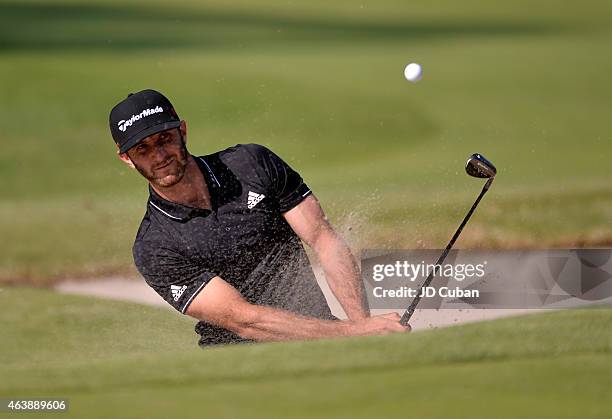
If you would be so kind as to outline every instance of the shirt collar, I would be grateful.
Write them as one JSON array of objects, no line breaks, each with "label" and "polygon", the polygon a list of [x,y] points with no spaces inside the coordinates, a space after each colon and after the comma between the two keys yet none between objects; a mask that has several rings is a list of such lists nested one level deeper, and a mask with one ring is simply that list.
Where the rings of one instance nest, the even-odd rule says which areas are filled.
[{"label": "shirt collar", "polygon": [[[149,185],[149,199],[148,204],[156,210],[171,219],[181,222],[185,222],[196,216],[206,216],[212,212],[208,209],[197,208],[169,201],[163,198]],[[199,157],[191,156],[196,162],[203,175],[211,196],[211,200],[214,208],[216,199],[215,198],[221,186],[218,178],[212,170],[210,166],[206,161],[205,156]]]}]

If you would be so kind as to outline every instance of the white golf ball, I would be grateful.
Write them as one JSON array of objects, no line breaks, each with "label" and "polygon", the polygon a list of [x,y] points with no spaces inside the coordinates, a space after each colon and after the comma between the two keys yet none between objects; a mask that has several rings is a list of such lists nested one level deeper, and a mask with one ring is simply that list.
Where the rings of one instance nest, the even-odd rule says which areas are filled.
[{"label": "white golf ball", "polygon": [[416,63],[410,63],[405,67],[404,72],[404,76],[407,80],[412,82],[415,83],[422,79],[422,66]]}]

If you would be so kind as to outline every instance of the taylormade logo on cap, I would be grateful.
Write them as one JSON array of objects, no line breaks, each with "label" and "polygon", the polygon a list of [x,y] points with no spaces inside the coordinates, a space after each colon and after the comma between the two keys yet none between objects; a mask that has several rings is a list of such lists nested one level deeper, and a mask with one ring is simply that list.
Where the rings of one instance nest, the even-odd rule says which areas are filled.
[{"label": "taylormade logo on cap", "polygon": [[138,114],[132,115],[130,119],[126,120],[120,120],[118,123],[118,127],[120,131],[125,132],[128,127],[132,126],[134,122],[139,120],[143,118],[154,114],[163,112],[162,106],[156,106],[155,108],[142,110],[142,112]]},{"label": "taylormade logo on cap", "polygon": [[109,115],[109,127],[115,144],[119,146],[119,153],[125,153],[145,138],[159,132],[180,127],[181,122],[170,101],[161,93],[151,89],[147,89],[130,95],[113,107]]}]

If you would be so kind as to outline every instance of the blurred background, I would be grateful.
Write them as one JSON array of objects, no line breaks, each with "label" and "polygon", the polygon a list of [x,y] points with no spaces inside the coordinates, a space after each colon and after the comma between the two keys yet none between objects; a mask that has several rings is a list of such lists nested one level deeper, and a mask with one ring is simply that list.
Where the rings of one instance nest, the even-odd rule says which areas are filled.
[{"label": "blurred background", "polygon": [[[172,1],[33,1],[0,1],[0,138],[0,229],[1,233],[0,283],[48,284],[62,278],[136,273],[132,265],[131,246],[146,205],[147,189],[143,179],[118,161],[107,124],[109,109],[131,92],[151,87],[165,93],[188,124],[190,152],[202,155],[240,143],[256,142],[270,147],[299,171],[318,196],[325,210],[354,248],[442,248],[483,186],[463,173],[464,162],[473,151],[482,153],[499,167],[497,180],[463,233],[457,248],[529,248],[610,246],[612,242],[612,150],[610,130],[612,55],[612,3],[606,1],[515,0],[502,2],[437,0],[428,2],[382,1]],[[421,83],[413,84],[403,79],[403,68],[410,62],[419,62],[425,71]]]}]

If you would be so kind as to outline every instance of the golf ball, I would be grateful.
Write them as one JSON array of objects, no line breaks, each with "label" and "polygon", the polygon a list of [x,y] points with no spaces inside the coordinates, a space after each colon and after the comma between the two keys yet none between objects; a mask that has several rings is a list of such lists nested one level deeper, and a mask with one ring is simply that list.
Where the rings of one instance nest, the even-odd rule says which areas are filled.
[{"label": "golf ball", "polygon": [[410,63],[405,67],[404,72],[404,76],[407,80],[412,82],[415,83],[422,79],[422,66],[416,63]]}]

